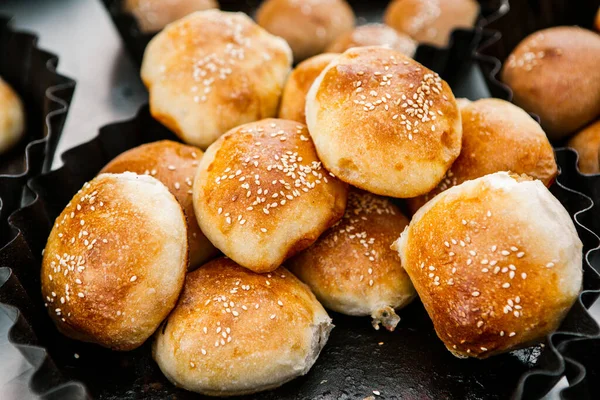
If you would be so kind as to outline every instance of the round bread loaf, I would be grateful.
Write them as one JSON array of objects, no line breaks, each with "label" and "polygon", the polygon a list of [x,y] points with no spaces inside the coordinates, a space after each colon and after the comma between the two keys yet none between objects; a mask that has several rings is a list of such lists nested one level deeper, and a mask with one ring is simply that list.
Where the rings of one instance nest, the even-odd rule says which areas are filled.
[{"label": "round bread loaf", "polygon": [[462,28],[467,30],[475,25],[479,12],[479,3],[475,0],[392,0],[386,10],[384,17],[385,23],[393,28],[410,36],[420,43],[426,43],[442,47],[448,45],[453,30]]},{"label": "round bread loaf", "polygon": [[578,27],[555,27],[536,32],[523,40],[513,51],[505,63],[502,72],[502,80],[513,90],[515,103],[527,111],[540,116],[542,126],[551,139],[558,140],[586,125],[600,115],[600,40],[600,35]]},{"label": "round bread loaf", "polygon": [[169,25],[150,42],[145,51],[141,74],[150,96],[150,109],[153,116],[188,143],[203,148],[207,147],[226,131],[241,124],[276,116],[283,87],[291,68],[292,56],[289,46],[281,39],[270,34],[258,26],[244,13],[228,13],[215,10],[194,13]]},{"label": "round bread loaf", "polygon": [[438,184],[459,154],[461,146],[461,117],[454,97],[449,87],[437,74],[397,51],[380,47],[362,47],[349,50],[329,64],[313,84],[307,96],[306,105],[306,115],[308,128],[324,166],[342,180],[355,186],[376,194],[406,198],[427,193]]},{"label": "round bread loaf", "polygon": [[50,316],[62,333],[74,339],[95,343],[115,350],[131,350],[141,345],[156,329],[174,307],[183,285],[187,266],[187,237],[185,217],[177,200],[161,182],[149,176],[124,173],[100,175],[85,185],[73,198],[56,220],[45,248],[41,272],[42,291]]},{"label": "round bread loaf", "polygon": [[599,159],[600,155],[600,119],[579,132],[568,142],[568,146],[576,150],[579,156],[578,161],[578,166],[581,173],[588,174],[593,174],[600,173],[600,163]]},{"label": "round bread loaf", "polygon": [[521,109],[504,100],[490,98],[463,104],[461,108],[462,122],[462,146],[461,153],[438,186],[427,194],[407,201],[413,213],[433,197],[452,186],[495,172],[508,171],[519,174],[525,174],[541,181],[548,187],[553,183],[558,172],[553,149],[544,132],[537,122]]},{"label": "round bread loaf", "polygon": [[327,65],[336,58],[339,54],[325,53],[310,58],[297,65],[290,75],[284,88],[281,105],[278,118],[296,121],[305,124],[306,122],[305,112],[306,106],[306,96],[311,86],[318,76]]},{"label": "round bread loaf", "polygon": [[169,189],[179,202],[186,216],[189,251],[189,270],[194,269],[217,255],[218,251],[203,234],[198,225],[193,206],[192,185],[198,165],[203,153],[200,149],[168,140],[164,140],[139,146],[119,155],[105,166],[100,173],[112,173],[133,172],[139,174],[150,175],[159,180]]},{"label": "round bread loaf", "polygon": [[8,84],[0,76],[0,154],[4,153],[14,146],[23,136],[25,132],[25,119],[23,106],[19,97]]},{"label": "round bread loaf", "polygon": [[331,320],[309,289],[284,268],[279,268],[268,275],[260,275],[241,267],[228,258],[219,258],[188,274],[183,292],[177,306],[159,330],[153,348],[153,356],[166,377],[176,385],[185,389],[211,396],[230,396],[248,394],[274,388],[308,372],[324,346],[333,327]]},{"label": "round bread loaf", "polygon": [[257,11],[256,18],[258,24],[273,34],[284,38],[290,46],[293,52],[295,61],[297,62],[318,54],[324,52],[328,45],[339,36],[353,29],[355,24],[355,17],[352,9],[345,0],[265,0]]},{"label": "round bread loaf", "polygon": [[541,182],[503,172],[499,172],[458,185],[437,196],[418,211],[405,231],[394,245],[433,323],[437,335],[455,356],[484,358],[535,343],[556,329],[577,298],[582,286],[582,245],[569,214]]},{"label": "round bread loaf", "polygon": [[595,21],[595,26],[596,30],[600,32],[600,6],[596,14]]},{"label": "round bread loaf", "polygon": [[394,330],[400,319],[394,310],[404,307],[417,295],[408,276],[402,267],[398,253],[389,248],[408,224],[408,220],[389,199],[355,189],[350,189],[347,208],[343,218],[319,238],[317,242],[288,262],[291,271],[301,280],[309,286],[323,305],[334,311],[353,316],[372,316],[374,329],[379,329],[380,324],[390,331]]},{"label": "round bread loaf", "polygon": [[311,245],[324,232],[343,216],[347,198],[347,185],[333,177],[322,166],[305,126],[293,121],[268,119],[238,127],[224,135],[207,150],[201,161],[194,185],[194,205],[200,228],[216,247],[229,257],[241,265],[256,272],[269,272],[281,265],[283,261]]},{"label": "round bread loaf", "polygon": [[330,45],[327,51],[334,53],[342,53],[347,50],[354,47],[377,46],[381,46],[390,48],[400,52],[409,57],[413,57],[417,47],[417,43],[409,36],[383,24],[368,24],[355,28],[354,30],[340,36]]},{"label": "round bread loaf", "polygon": [[160,31],[168,24],[197,11],[201,11],[220,7],[218,2],[214,0],[125,0],[124,5],[124,11],[131,14],[135,17],[140,29],[144,33],[151,33]]}]

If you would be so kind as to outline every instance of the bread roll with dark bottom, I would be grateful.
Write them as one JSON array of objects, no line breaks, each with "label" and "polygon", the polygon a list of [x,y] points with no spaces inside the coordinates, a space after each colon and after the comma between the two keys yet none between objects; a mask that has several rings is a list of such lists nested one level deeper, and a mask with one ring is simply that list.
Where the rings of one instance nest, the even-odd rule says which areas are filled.
[{"label": "bread roll with dark bottom", "polygon": [[140,29],[144,33],[152,33],[160,31],[168,24],[197,11],[202,11],[219,7],[217,0],[124,0],[124,11],[131,14],[135,17]]},{"label": "bread roll with dark bottom", "polygon": [[593,174],[600,173],[600,163],[599,159],[600,155],[600,120],[599,120],[585,128],[569,140],[568,146],[576,150],[578,154],[578,166],[581,173],[588,174]]},{"label": "bread roll with dark bottom", "polygon": [[21,101],[19,97],[9,85],[0,76],[0,154],[9,150],[24,136],[25,130],[25,122],[24,109]]},{"label": "bread roll with dark bottom", "polygon": [[409,222],[389,199],[351,188],[346,212],[342,219],[319,238],[317,242],[288,262],[291,271],[310,287],[322,304],[329,309],[348,315],[359,316],[372,316],[374,329],[379,329],[380,324],[392,332],[400,320],[394,310],[406,306],[417,294],[402,266],[397,252],[389,248]]},{"label": "bread roll with dark bottom", "polygon": [[383,24],[368,24],[360,26],[349,32],[340,36],[328,47],[327,51],[333,53],[342,53],[347,50],[354,47],[375,46],[381,46],[390,48],[398,51],[409,57],[413,57],[417,48],[417,44],[409,35],[397,31],[390,27]]},{"label": "bread roll with dark bottom", "polygon": [[274,388],[308,372],[324,346],[333,327],[330,318],[308,288],[282,267],[269,274],[260,275],[241,267],[228,258],[219,258],[188,274],[183,292],[177,306],[157,332],[153,350],[153,356],[165,376],[178,387],[211,396],[229,396],[249,394]]},{"label": "bread roll with dark bottom", "polygon": [[150,175],[159,180],[169,189],[179,202],[186,216],[189,248],[189,270],[194,269],[216,256],[219,252],[205,236],[200,229],[194,212],[192,190],[193,180],[203,153],[200,149],[168,140],[164,140],[139,146],[123,153],[107,164],[100,173],[112,173],[133,172],[137,174]]},{"label": "bread roll with dark bottom", "polygon": [[577,298],[582,286],[582,245],[570,216],[560,203],[539,180],[499,172],[455,186],[438,195],[420,209],[394,245],[433,323],[437,334],[451,353],[457,356],[483,358],[530,345],[543,340],[546,335],[556,330]]},{"label": "bread roll with dark bottom", "polygon": [[243,125],[230,131],[210,146],[201,160],[193,189],[194,205],[200,228],[216,247],[239,264],[255,272],[269,272],[280,266],[284,260],[307,248],[324,232],[343,216],[347,198],[347,185],[333,177],[322,167],[306,127],[294,121],[268,119],[259,122]]},{"label": "bread roll with dark bottom", "polygon": [[183,285],[188,261],[187,235],[185,217],[177,200],[161,182],[149,176],[125,173],[121,174],[102,174],[83,186],[55,221],[44,251],[41,273],[42,293],[51,318],[60,332],[74,339],[95,343],[115,350],[132,350],[144,343],[174,307]]},{"label": "bread roll with dark bottom", "polygon": [[450,88],[437,74],[397,51],[380,47],[363,47],[350,49],[330,63],[319,76],[312,86],[306,100],[306,116],[308,128],[323,165],[340,179],[352,185],[376,194],[404,198],[414,197],[429,192],[440,182],[460,152],[462,126],[458,106]]}]

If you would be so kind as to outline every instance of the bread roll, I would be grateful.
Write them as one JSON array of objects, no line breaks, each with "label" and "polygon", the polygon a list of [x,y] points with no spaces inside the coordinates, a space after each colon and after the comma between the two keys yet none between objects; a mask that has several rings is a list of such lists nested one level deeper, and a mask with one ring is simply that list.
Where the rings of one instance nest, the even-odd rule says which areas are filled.
[{"label": "bread roll", "polygon": [[150,175],[159,180],[169,189],[179,202],[186,216],[189,251],[189,270],[193,269],[206,262],[217,255],[218,251],[203,234],[198,225],[193,206],[192,191],[193,179],[203,153],[200,149],[168,140],[164,140],[139,146],[119,155],[103,168],[101,173],[112,173],[133,172],[139,174]]},{"label": "bread roll", "polygon": [[479,3],[475,0],[392,0],[386,10],[384,17],[385,23],[393,28],[410,36],[418,42],[443,47],[448,45],[453,30],[460,29],[469,29],[475,25],[479,12]]},{"label": "bread roll", "polygon": [[340,54],[325,53],[310,58],[297,65],[290,75],[284,88],[281,105],[278,118],[296,121],[305,124],[306,120],[305,114],[306,96],[312,84],[326,66]]},{"label": "bread roll", "polygon": [[569,214],[540,181],[500,172],[469,181],[443,192],[420,209],[394,246],[399,252],[404,267],[408,273],[433,323],[437,334],[451,353],[459,357],[484,358],[542,341],[546,335],[557,329],[566,314],[577,298],[582,284],[582,245]]},{"label": "bread roll", "polygon": [[284,268],[279,268],[268,275],[259,275],[241,267],[228,258],[219,258],[188,274],[183,292],[177,306],[157,334],[153,349],[153,356],[166,377],[176,385],[188,390],[212,396],[230,396],[248,394],[275,388],[299,376],[306,374],[315,362],[333,327],[331,320],[309,289]]},{"label": "bread roll", "polygon": [[145,33],[151,33],[160,31],[168,24],[197,11],[201,11],[220,7],[216,0],[125,0],[124,5],[125,12],[132,14],[136,19],[141,31]]},{"label": "bread roll", "polygon": [[383,24],[367,24],[356,28],[352,31],[340,36],[328,47],[327,51],[334,53],[342,53],[347,50],[354,47],[375,46],[381,46],[390,48],[398,51],[409,57],[413,57],[417,47],[417,43],[409,36],[401,32],[399,32]]},{"label": "bread roll", "polygon": [[502,72],[502,79],[514,92],[514,103],[526,110],[540,116],[542,126],[551,140],[558,140],[586,125],[600,115],[600,40],[600,35],[578,27],[555,27],[539,31],[525,38],[513,51],[505,63]]},{"label": "bread roll", "polygon": [[8,84],[0,76],[0,154],[4,153],[14,146],[24,135],[25,131],[25,119],[23,106],[19,97]]},{"label": "bread roll", "polygon": [[596,12],[595,22],[595,26],[596,30],[600,32],[600,6],[597,13]]},{"label": "bread roll", "polygon": [[426,195],[407,200],[412,213],[436,195],[449,188],[463,182],[496,172],[509,171],[519,174],[525,174],[541,181],[548,187],[553,183],[558,172],[553,149],[544,132],[536,121],[521,109],[504,100],[490,98],[463,104],[461,108],[462,122],[462,148],[461,153],[438,186]]},{"label": "bread roll", "polygon": [[376,194],[406,198],[427,193],[439,183],[460,152],[461,142],[461,117],[454,97],[449,87],[437,74],[411,59],[394,50],[378,47],[362,47],[349,50],[329,64],[316,80],[307,95],[306,110],[308,128],[324,166],[342,180],[355,186]]},{"label": "bread roll", "polygon": [[580,171],[585,174],[593,174],[600,173],[600,164],[599,160],[600,154],[600,119],[579,132],[568,142],[568,146],[576,150],[579,156],[578,161],[578,167]]},{"label": "bread roll", "polygon": [[222,134],[236,126],[265,118],[276,116],[283,86],[291,68],[292,57],[290,48],[282,39],[271,35],[257,25],[244,13],[229,13],[211,10],[194,13],[169,25],[148,44],[144,56],[141,75],[150,95],[150,109],[153,116],[188,143],[205,149]]},{"label": "bread roll", "polygon": [[355,17],[352,9],[345,0],[265,0],[257,11],[256,18],[258,24],[273,34],[284,38],[289,44],[293,51],[295,61],[298,62],[323,52],[337,37],[353,29],[355,24]]},{"label": "bread roll", "polygon": [[358,190],[353,188],[349,194],[347,208],[343,219],[321,236],[317,242],[288,262],[291,271],[310,287],[322,304],[333,311],[355,316],[372,316],[374,329],[379,329],[380,323],[388,330],[393,331],[400,319],[394,311],[410,303],[416,294],[408,276],[402,267],[398,254],[390,248],[409,221],[389,199]]},{"label": "bread roll", "polygon": [[73,198],[56,220],[45,248],[41,273],[42,291],[50,316],[62,333],[74,339],[95,343],[115,350],[131,350],[141,345],[155,330],[175,305],[183,285],[187,264],[187,238],[185,217],[177,200],[161,182],[149,176],[125,173],[121,174],[102,174],[85,185]]},{"label": "bread roll", "polygon": [[268,119],[235,128],[223,136],[208,149],[201,161],[194,185],[194,205],[200,228],[216,247],[240,265],[259,273],[272,271],[282,264],[284,260],[307,248],[325,231],[342,217],[346,206],[347,186],[333,177],[322,167],[305,126],[289,120]]}]

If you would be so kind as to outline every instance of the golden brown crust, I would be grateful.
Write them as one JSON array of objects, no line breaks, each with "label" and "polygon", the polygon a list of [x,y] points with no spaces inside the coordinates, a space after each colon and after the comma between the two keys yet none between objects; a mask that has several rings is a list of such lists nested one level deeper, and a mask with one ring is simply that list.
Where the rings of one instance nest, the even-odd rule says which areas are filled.
[{"label": "golden brown crust", "polygon": [[[317,242],[288,262],[289,269],[312,289],[316,296],[327,308],[347,315],[374,316],[381,310],[389,308],[389,314],[395,315],[393,309],[403,308],[417,295],[408,276],[402,267],[398,253],[389,248],[408,224],[408,220],[389,199],[355,189],[350,189],[347,208],[344,216],[340,221],[321,236]],[[390,330],[394,329],[398,319],[391,324],[383,324]],[[375,328],[379,328],[376,320]]]},{"label": "golden brown crust", "polygon": [[527,37],[518,45],[505,62],[502,72],[502,80],[513,90],[515,103],[524,109],[540,116],[542,126],[551,139],[558,140],[582,127],[600,115],[600,37],[596,33],[577,27],[556,27],[539,31]]},{"label": "golden brown crust", "polygon": [[448,45],[452,31],[461,28],[471,28],[475,25],[479,12],[479,3],[474,0],[394,0],[389,4],[384,16],[385,23],[398,31],[406,33],[420,43],[427,43],[442,47]]},{"label": "golden brown crust", "polygon": [[462,128],[460,114],[452,92],[447,84],[435,73],[413,60],[396,51],[380,47],[362,47],[349,50],[329,64],[312,86],[307,97],[307,124],[321,160],[328,170],[347,183],[376,194],[405,198],[427,193],[437,185],[460,152]]},{"label": "golden brown crust", "polygon": [[328,47],[327,51],[333,53],[341,53],[353,47],[376,46],[381,46],[390,48],[400,52],[409,57],[413,57],[416,51],[417,43],[409,36],[383,24],[368,24],[357,27],[352,31],[345,34],[341,35]]},{"label": "golden brown crust", "polygon": [[600,32],[600,6],[596,15],[595,22],[595,26],[596,30]]},{"label": "golden brown crust", "polygon": [[287,258],[306,248],[316,240],[318,236],[342,217],[346,204],[348,186],[331,176],[321,165],[312,142],[305,126],[294,121],[269,119],[238,127],[224,135],[208,149],[201,161],[194,185],[194,205],[201,229],[216,247],[239,264],[256,272],[266,272],[274,270]]},{"label": "golden brown crust", "polygon": [[25,122],[24,109],[21,101],[19,97],[10,86],[9,84],[0,77],[0,154],[8,150],[16,144],[21,138],[25,131]]},{"label": "golden brown crust", "polygon": [[554,181],[558,172],[553,149],[541,127],[524,111],[508,102],[498,99],[483,99],[465,104],[461,108],[463,132],[461,153],[438,186],[428,194],[408,200],[409,207],[413,213],[424,204],[436,195],[449,188],[463,182],[496,172],[509,171],[519,174],[525,174],[542,181],[548,188]]},{"label": "golden brown crust", "polygon": [[201,11],[220,7],[218,2],[214,0],[125,0],[123,6],[124,11],[133,15],[137,21],[141,31],[145,33],[150,33],[157,32],[163,29],[166,25],[197,11]]},{"label": "golden brown crust", "polygon": [[169,189],[179,202],[186,216],[188,231],[189,255],[190,260],[189,269],[194,269],[217,255],[218,251],[203,234],[198,225],[193,206],[192,185],[203,151],[195,147],[167,140],[163,140],[139,146],[119,155],[105,166],[100,173],[112,173],[133,172],[139,174],[150,175],[159,180]]},{"label": "golden brown crust", "polygon": [[291,73],[284,88],[279,114],[279,118],[291,120],[306,124],[305,108],[306,102],[306,96],[311,86],[322,71],[330,62],[336,58],[339,54],[325,53],[310,58],[300,63],[296,67]]},{"label": "golden brown crust", "polygon": [[45,249],[41,273],[42,291],[49,313],[60,331],[73,338],[94,343],[117,350],[131,350],[141,345],[154,331],[175,305],[183,284],[188,261],[185,218],[177,201],[164,185],[154,178],[126,173],[122,174],[103,174],[86,184],[73,198],[56,220]]},{"label": "golden brown crust", "polygon": [[323,52],[330,43],[340,35],[353,29],[355,22],[355,17],[352,9],[345,0],[265,0],[257,11],[256,18],[258,24],[273,34],[284,38],[292,49],[295,61],[297,62]]},{"label": "golden brown crust", "polygon": [[150,42],[144,55],[141,76],[150,94],[150,106],[152,115],[188,143],[205,148],[226,131],[241,124],[276,115],[283,86],[291,68],[292,57],[290,48],[283,39],[273,36],[257,25],[245,14],[208,10],[194,13],[169,25]]},{"label": "golden brown crust", "polygon": [[578,161],[578,167],[580,171],[585,174],[593,174],[600,173],[600,120],[593,123],[574,135],[568,143],[568,146],[576,150],[579,156]]},{"label": "golden brown crust", "polygon": [[260,275],[241,267],[228,258],[217,258],[187,276],[185,286],[177,306],[157,334],[153,349],[153,355],[159,366],[168,378],[178,386],[201,393],[218,396],[246,394],[276,387],[296,377],[308,372],[326,341],[332,327],[330,318],[309,289],[284,268],[279,268],[270,274]]}]

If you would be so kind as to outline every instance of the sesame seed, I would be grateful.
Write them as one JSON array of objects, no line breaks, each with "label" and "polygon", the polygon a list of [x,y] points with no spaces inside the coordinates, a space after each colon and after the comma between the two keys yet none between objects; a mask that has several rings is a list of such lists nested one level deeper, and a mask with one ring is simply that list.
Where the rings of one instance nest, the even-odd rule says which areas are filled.
[{"label": "sesame seed", "polygon": [[526,279],[527,277],[527,275],[524,271],[522,274],[521,272],[521,277],[522,279]]},{"label": "sesame seed", "polygon": [[550,262],[546,264],[546,268],[551,268],[555,266],[556,265],[552,262]]},{"label": "sesame seed", "polygon": [[510,334],[509,332],[509,337],[512,337],[516,335],[516,333],[515,332],[511,332]]},{"label": "sesame seed", "polygon": [[135,275],[133,275],[130,279],[131,282],[135,282],[137,280],[137,276]]},{"label": "sesame seed", "polygon": [[471,293],[473,297],[477,297],[481,294],[479,293],[481,292],[475,291]]},{"label": "sesame seed", "polygon": [[522,258],[525,254],[524,252],[521,252],[517,253],[517,258]]},{"label": "sesame seed", "polygon": [[507,283],[502,284],[502,288],[508,288],[510,287],[510,283],[506,282]]},{"label": "sesame seed", "polygon": [[271,314],[270,317],[270,319],[275,319],[276,317],[276,315],[275,314]]}]

